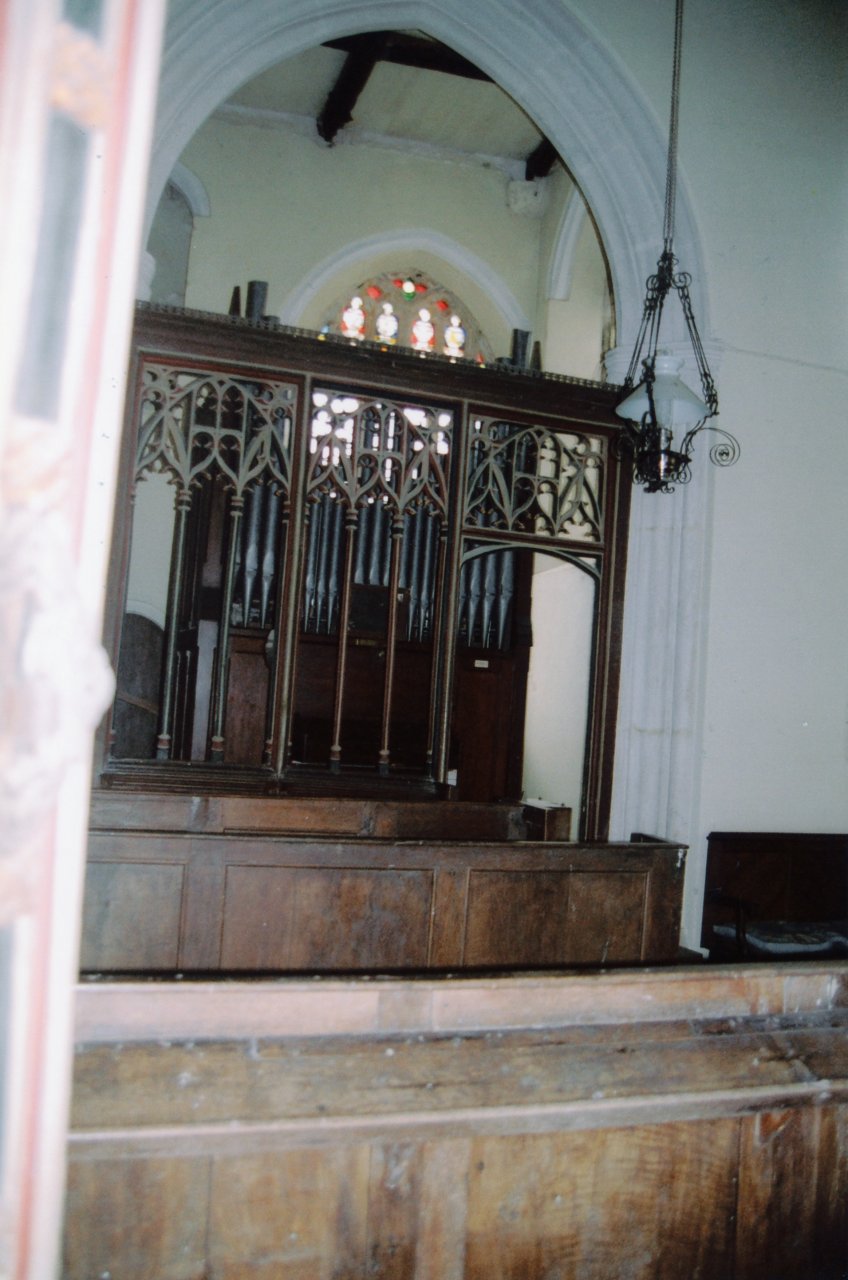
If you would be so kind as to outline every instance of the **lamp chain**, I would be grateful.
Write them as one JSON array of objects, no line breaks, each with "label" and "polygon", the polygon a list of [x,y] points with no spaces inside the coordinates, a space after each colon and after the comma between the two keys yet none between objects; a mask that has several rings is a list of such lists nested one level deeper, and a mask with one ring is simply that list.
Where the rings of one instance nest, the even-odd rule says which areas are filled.
[{"label": "lamp chain", "polygon": [[664,252],[671,254],[674,231],[676,196],[679,99],[683,14],[684,0],[676,0],[672,83],[665,198],[663,232]]}]

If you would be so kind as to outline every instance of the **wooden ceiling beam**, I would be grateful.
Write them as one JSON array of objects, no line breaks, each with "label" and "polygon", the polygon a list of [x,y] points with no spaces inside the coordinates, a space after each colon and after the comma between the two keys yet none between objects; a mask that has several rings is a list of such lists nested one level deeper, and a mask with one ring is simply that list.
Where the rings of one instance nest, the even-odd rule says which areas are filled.
[{"label": "wooden ceiling beam", "polygon": [[[326,142],[332,143],[337,133],[351,120],[356,103],[363,91],[376,64],[381,61],[428,71],[434,71],[484,82],[491,82],[491,78],[477,66],[440,42],[410,33],[394,31],[379,31],[327,41],[325,47],[344,52],[347,56],[336,81],[329,93],[317,121],[318,132]],[[547,176],[559,157],[552,143],[544,136],[527,158],[525,165],[525,177],[528,181]]]},{"label": "wooden ceiling beam", "polygon": [[365,35],[352,37],[345,42],[347,56],[338,76],[329,93],[316,122],[319,135],[331,145],[337,133],[351,120],[356,103],[364,89],[377,62],[381,59],[383,46],[382,33],[370,33]]},{"label": "wooden ceiling beam", "polygon": [[525,180],[530,181],[547,176],[556,162],[561,158],[553,145],[546,137],[542,137],[535,149],[530,153],[525,163]]},{"label": "wooden ceiling beam", "polygon": [[361,41],[382,41],[382,49],[379,60],[424,70],[436,71],[489,83],[491,78],[477,66],[450,48],[436,41],[404,32],[386,31],[338,39],[326,42],[326,47],[351,53]]}]

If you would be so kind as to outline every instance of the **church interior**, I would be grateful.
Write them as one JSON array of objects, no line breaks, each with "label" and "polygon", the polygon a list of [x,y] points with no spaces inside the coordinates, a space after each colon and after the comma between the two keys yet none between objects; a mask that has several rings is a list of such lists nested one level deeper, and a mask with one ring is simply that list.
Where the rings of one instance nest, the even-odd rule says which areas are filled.
[{"label": "church interior", "polygon": [[[0,363],[5,465],[0,480],[0,741],[4,819],[0,850],[0,1272],[12,1280],[430,1278],[844,1280],[848,1270],[848,541],[843,498],[848,280],[848,14],[833,0],[534,0],[418,0],[10,0],[0,33],[0,162],[10,197],[0,223],[0,298],[20,318]],[[663,386],[642,342],[697,408],[659,431]],[[645,386],[644,415],[616,412]]]}]

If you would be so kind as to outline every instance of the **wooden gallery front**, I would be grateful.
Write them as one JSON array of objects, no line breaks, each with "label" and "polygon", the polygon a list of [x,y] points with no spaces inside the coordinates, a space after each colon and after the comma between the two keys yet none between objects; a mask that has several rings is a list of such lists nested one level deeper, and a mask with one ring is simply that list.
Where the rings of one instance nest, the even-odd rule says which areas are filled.
[{"label": "wooden gallery front", "polygon": [[[486,1277],[840,1278],[848,1265],[848,1055],[844,1049],[848,975],[840,963],[678,966],[685,849],[649,833],[608,841],[631,476],[614,415],[615,389],[503,366],[485,367],[188,312],[140,307],[133,346],[107,628],[119,689],[98,748],[84,916],[64,1267],[66,1277]],[[538,662],[555,576],[563,643],[545,667]],[[544,795],[553,754],[561,755],[562,793]]]}]

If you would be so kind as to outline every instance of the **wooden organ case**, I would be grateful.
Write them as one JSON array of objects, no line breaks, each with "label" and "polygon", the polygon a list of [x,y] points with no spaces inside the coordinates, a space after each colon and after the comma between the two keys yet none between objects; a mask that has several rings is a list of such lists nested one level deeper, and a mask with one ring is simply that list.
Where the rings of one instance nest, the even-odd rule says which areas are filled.
[{"label": "wooden organ case", "polygon": [[550,554],[591,579],[593,592],[587,720],[573,729],[586,739],[580,832],[585,839],[604,837],[609,799],[630,478],[614,452],[613,392],[596,384],[379,349],[247,322],[141,305],[137,316],[125,439],[122,493],[117,517],[108,632],[118,671],[118,694],[105,745],[101,781],[106,786],[271,792],[342,790],[380,794],[446,794],[467,801],[516,800],[520,797],[534,555]]}]

